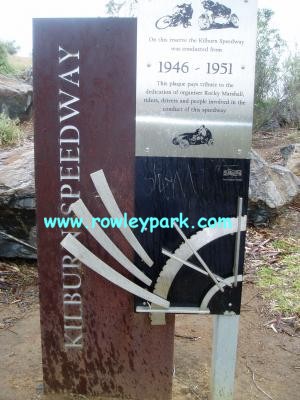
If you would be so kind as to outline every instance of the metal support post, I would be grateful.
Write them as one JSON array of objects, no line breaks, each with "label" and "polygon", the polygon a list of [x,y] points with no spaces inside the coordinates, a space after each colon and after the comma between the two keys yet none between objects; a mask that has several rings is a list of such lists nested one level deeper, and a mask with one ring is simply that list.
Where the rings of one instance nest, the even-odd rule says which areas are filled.
[{"label": "metal support post", "polygon": [[234,391],[235,371],[238,336],[239,322],[239,315],[216,315],[214,319],[213,350],[212,357],[211,388],[211,400],[233,400]]}]

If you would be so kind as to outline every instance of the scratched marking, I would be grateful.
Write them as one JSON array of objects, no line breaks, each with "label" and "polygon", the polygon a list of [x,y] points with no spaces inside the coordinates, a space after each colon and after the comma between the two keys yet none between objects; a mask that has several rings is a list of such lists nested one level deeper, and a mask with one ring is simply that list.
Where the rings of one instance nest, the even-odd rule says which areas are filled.
[{"label": "scratched marking", "polygon": [[150,175],[143,177],[146,183],[145,190],[147,195],[149,196],[157,190],[164,200],[170,200],[181,197],[186,198],[195,195],[198,197],[203,189],[203,181],[204,170],[200,169],[201,176],[193,174],[189,164],[185,171],[181,169],[170,172],[163,173],[155,162],[149,174]]}]

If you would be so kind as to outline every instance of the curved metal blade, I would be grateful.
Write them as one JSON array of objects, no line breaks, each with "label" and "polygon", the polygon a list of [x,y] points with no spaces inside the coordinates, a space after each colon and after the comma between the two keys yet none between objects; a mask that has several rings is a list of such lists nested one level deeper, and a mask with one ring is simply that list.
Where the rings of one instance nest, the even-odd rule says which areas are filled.
[{"label": "curved metal blade", "polygon": [[112,241],[106,234],[102,228],[98,224],[92,225],[93,217],[84,203],[80,198],[70,206],[71,210],[75,213],[77,217],[82,219],[83,224],[88,231],[107,252],[113,257],[127,270],[133,275],[148,286],[150,286],[152,282],[150,278],[149,278],[132,263]]},{"label": "curved metal blade", "polygon": [[[173,258],[169,258],[163,267],[158,278],[154,288],[153,293],[164,298],[168,297],[171,287],[179,272],[184,264],[180,261],[176,260]],[[232,226],[228,228],[220,227],[222,228],[205,228],[192,236],[189,239],[194,248],[198,251],[205,246],[223,237],[237,232],[238,226],[237,218],[231,218]],[[175,251],[173,254],[180,259],[187,261],[194,253],[184,241]],[[246,231],[247,217],[244,216],[241,219],[241,231]],[[159,314],[161,319],[158,323],[161,324],[163,314]]]},{"label": "curved metal blade", "polygon": [[88,267],[98,274],[116,285],[129,292],[137,296],[162,307],[167,308],[170,306],[170,302],[140,287],[123,276],[109,266],[97,257],[72,235],[68,234],[61,242],[61,245],[70,253]]},{"label": "curved metal blade", "polygon": [[[208,310],[208,305],[210,301],[216,293],[220,290],[218,286],[216,285],[214,285],[206,294],[202,301],[200,308],[202,311]],[[225,285],[222,281],[221,285],[224,287],[227,285],[231,287],[235,280],[235,277],[233,276],[229,277],[224,279],[225,283]],[[237,278],[237,282],[241,282],[243,281],[243,277],[242,275],[238,275]]]},{"label": "curved metal blade", "polygon": [[[124,217],[123,216],[113,195],[110,189],[103,170],[100,170],[95,172],[90,175],[96,189],[104,205],[111,217],[120,219]],[[129,227],[121,226],[119,229],[125,238],[132,247],[136,252],[149,267],[153,266],[153,262],[141,245]]]},{"label": "curved metal blade", "polygon": [[[162,249],[162,254],[163,254],[175,260],[180,262],[184,265],[204,275],[209,276],[209,273],[190,262],[182,259],[178,257],[170,252],[164,249]],[[224,279],[219,276],[215,274],[213,274],[217,280],[221,282],[226,283]]]},{"label": "curved metal blade", "polygon": [[200,263],[204,268],[210,277],[212,279],[222,292],[224,292],[224,290],[214,275],[205,262],[202,258],[194,248],[183,232],[175,222],[174,225],[174,226],[177,231],[183,239],[188,246],[192,251]]}]

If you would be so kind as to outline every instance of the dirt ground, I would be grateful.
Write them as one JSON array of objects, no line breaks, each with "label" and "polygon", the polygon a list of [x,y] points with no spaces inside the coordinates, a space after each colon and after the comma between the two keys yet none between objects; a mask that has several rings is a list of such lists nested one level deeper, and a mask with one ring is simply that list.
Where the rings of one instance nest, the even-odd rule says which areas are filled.
[{"label": "dirt ground", "polygon": [[254,132],[252,140],[252,146],[266,161],[270,163],[283,164],[283,158],[279,150],[284,146],[295,143],[299,143],[300,138],[300,134],[299,130],[295,129],[279,129],[275,131],[265,132]]},{"label": "dirt ground", "polygon": [[[264,313],[265,305],[255,285],[247,282],[244,287],[240,329],[236,378],[236,387],[235,400],[263,400],[268,398],[275,400],[299,400],[300,384],[300,339],[298,335],[291,336],[285,333],[277,333],[265,325],[268,321]],[[42,381],[38,300],[36,287],[30,287],[22,298],[27,304],[20,302],[0,306],[0,321],[4,321],[0,330],[0,379],[1,383],[0,400],[30,400],[47,399],[42,394]],[[209,373],[211,358],[212,318],[201,316],[176,316],[176,325],[173,400],[181,400],[208,399],[209,391]],[[63,396],[64,400],[71,399],[86,399],[86,397]],[[57,400],[63,398],[56,396],[50,400]]]}]

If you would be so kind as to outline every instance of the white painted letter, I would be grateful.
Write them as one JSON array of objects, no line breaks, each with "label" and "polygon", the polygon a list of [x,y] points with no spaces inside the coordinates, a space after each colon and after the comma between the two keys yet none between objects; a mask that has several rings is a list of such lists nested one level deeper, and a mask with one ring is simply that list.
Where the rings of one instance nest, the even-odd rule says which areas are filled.
[{"label": "white painted letter", "polygon": [[[78,67],[74,69],[71,71],[64,73],[60,75],[59,74],[59,79],[60,78],[79,87],[80,83],[79,78],[79,76],[78,77],[77,81],[73,81],[72,78],[73,78],[73,74],[75,74],[79,75],[79,71],[79,65]],[[67,78],[68,77],[70,78]]]},{"label": "white painted letter", "polygon": [[78,97],[71,95],[70,94],[65,92],[60,89],[59,90],[59,95],[64,95],[69,97],[71,99],[64,102],[65,103],[59,102],[59,108],[60,110],[65,109],[69,110],[70,112],[64,115],[59,117],[61,122],[65,120],[75,116],[79,114],[79,111],[76,110],[68,106],[80,100]]},{"label": "white painted letter", "polygon": [[60,46],[59,47],[59,53],[61,52],[65,53],[64,54],[61,58],[59,54],[59,63],[61,63],[67,59],[73,57],[78,59],[78,61],[80,57],[79,56],[79,49],[77,53],[70,53],[65,50]]}]

